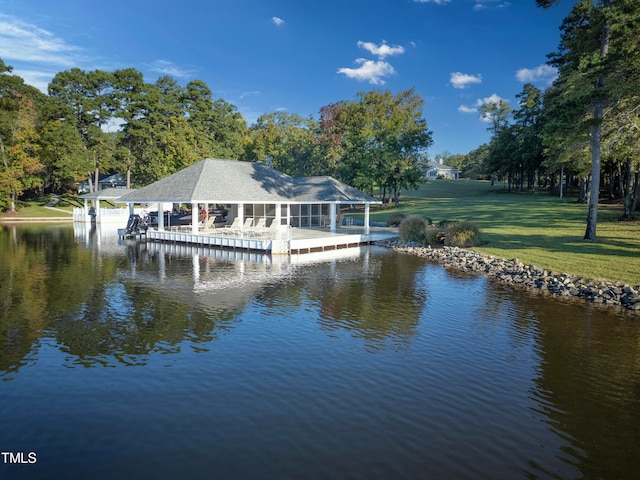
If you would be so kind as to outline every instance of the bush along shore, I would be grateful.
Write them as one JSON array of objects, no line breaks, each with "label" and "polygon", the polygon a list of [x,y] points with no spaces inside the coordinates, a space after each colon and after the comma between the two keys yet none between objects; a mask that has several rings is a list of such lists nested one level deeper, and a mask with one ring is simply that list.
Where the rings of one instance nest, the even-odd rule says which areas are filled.
[{"label": "bush along shore", "polygon": [[535,292],[567,299],[579,299],[596,304],[619,309],[625,309],[640,314],[640,285],[634,286],[603,280],[590,280],[574,275],[549,271],[532,265],[526,265],[515,258],[509,260],[483,255],[473,251],[454,247],[441,247],[435,248],[401,240],[386,240],[377,244],[401,252],[410,253],[442,264],[447,268],[452,268],[463,271],[482,273],[507,285],[531,290]]}]

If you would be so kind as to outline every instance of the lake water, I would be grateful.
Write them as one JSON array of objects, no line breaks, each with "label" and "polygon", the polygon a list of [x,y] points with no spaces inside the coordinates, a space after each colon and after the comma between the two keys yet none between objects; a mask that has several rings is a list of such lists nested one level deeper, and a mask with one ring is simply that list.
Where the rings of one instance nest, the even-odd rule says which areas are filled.
[{"label": "lake water", "polygon": [[640,471],[640,320],[637,316],[551,300],[506,288],[482,276],[451,272],[420,258],[377,247],[280,258],[254,254],[119,241],[113,236],[53,226],[1,226],[0,231],[0,437],[0,478],[39,479],[183,478],[196,479],[471,479],[486,478],[635,479]]}]

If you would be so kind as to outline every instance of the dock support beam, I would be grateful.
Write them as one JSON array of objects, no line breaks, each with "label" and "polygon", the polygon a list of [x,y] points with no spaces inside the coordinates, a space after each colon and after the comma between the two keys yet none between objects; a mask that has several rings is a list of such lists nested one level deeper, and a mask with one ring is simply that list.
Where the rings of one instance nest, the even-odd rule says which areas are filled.
[{"label": "dock support beam", "polygon": [[364,224],[365,233],[368,234],[370,233],[370,225],[369,227],[370,219],[370,205],[369,203],[365,203],[365,207]]}]

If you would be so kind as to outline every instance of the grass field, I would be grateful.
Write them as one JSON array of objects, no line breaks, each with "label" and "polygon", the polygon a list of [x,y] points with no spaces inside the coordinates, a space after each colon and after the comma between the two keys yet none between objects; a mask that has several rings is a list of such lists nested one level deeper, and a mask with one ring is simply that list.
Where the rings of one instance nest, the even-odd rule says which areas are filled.
[{"label": "grass field", "polygon": [[602,278],[640,286],[640,221],[620,222],[615,219],[621,215],[621,206],[600,204],[596,241],[583,241],[586,226],[587,206],[577,204],[574,195],[561,199],[545,192],[537,193],[507,193],[502,185],[491,186],[489,182],[435,180],[427,183],[418,190],[404,192],[399,206],[371,212],[371,220],[385,222],[390,213],[402,212],[408,215],[417,214],[431,218],[435,224],[443,220],[457,221],[466,220],[476,223],[482,232],[483,245],[473,249],[479,252],[508,259],[517,258],[523,262],[558,272],[571,273],[589,278]]}]

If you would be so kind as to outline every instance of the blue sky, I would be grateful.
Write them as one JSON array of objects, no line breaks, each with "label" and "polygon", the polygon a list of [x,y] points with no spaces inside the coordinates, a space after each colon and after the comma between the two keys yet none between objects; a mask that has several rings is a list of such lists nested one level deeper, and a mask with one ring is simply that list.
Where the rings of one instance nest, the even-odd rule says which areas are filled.
[{"label": "blue sky", "polygon": [[205,82],[217,97],[235,105],[251,125],[261,115],[281,110],[317,119],[320,107],[342,100],[355,100],[357,92],[375,89],[398,92],[412,88],[425,100],[424,115],[435,141],[428,154],[433,157],[441,153],[467,153],[489,140],[488,124],[479,118],[478,108],[483,102],[501,98],[517,109],[516,96],[527,81],[544,90],[556,74],[545,65],[546,55],[558,48],[560,24],[574,2],[566,1],[549,10],[535,8],[535,0],[322,0],[180,0],[112,0],[108,2],[69,0],[0,0],[0,58],[28,83],[44,91],[55,73],[73,68],[112,70],[133,67],[142,72],[146,82],[154,82],[160,75],[170,75],[183,85],[196,78]]}]

